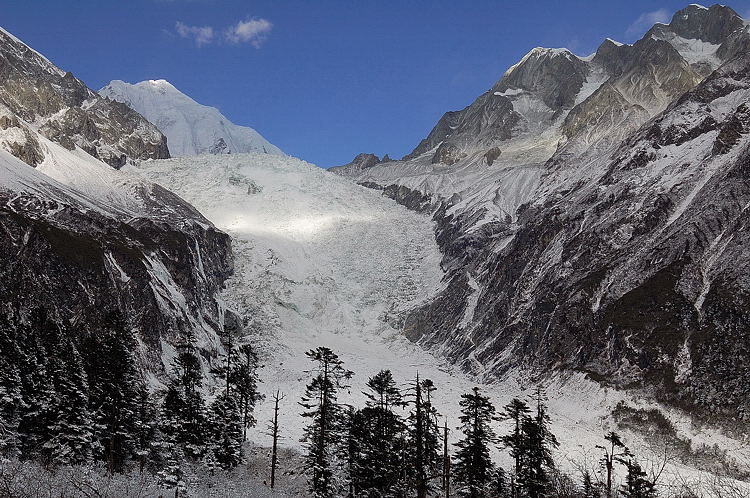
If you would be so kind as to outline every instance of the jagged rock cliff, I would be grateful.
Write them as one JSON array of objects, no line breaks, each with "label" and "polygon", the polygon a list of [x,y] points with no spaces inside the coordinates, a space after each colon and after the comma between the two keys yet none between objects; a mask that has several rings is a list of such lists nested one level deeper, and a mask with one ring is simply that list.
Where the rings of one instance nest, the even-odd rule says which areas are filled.
[{"label": "jagged rock cliff", "polygon": [[750,353],[746,350],[750,297],[750,283],[743,270],[750,263],[741,248],[748,243],[748,166],[750,159],[746,103],[750,97],[747,23],[728,7],[692,5],[676,13],[669,25],[658,24],[633,46],[605,40],[592,57],[580,58],[563,49],[534,49],[465,110],[447,113],[415,150],[401,161],[377,164],[365,169],[345,166],[334,171],[391,194],[407,189],[432,207],[449,283],[431,302],[409,315],[404,330],[415,341],[435,346],[468,369],[494,377],[520,364],[545,373],[558,368],[585,371],[601,382],[648,389],[665,400],[732,416],[749,417],[746,386],[750,384]]},{"label": "jagged rock cliff", "polygon": [[112,168],[123,165],[128,158],[168,157],[165,139],[154,126],[126,106],[97,96],[80,82],[7,33],[0,31],[0,232],[0,310],[23,321],[36,309],[44,308],[52,318],[83,334],[94,329],[112,312],[119,312],[139,336],[146,368],[158,374],[169,357],[169,344],[188,333],[195,334],[200,344],[210,343],[223,327],[225,312],[215,297],[233,268],[230,237],[218,230],[190,205],[164,188]]},{"label": "jagged rock cliff", "polygon": [[129,159],[169,158],[169,153],[165,137],[155,127],[139,114],[125,105],[99,96],[69,72],[65,72],[5,30],[0,29],[0,104],[48,138],[71,150],[76,146],[114,167],[119,168]]}]

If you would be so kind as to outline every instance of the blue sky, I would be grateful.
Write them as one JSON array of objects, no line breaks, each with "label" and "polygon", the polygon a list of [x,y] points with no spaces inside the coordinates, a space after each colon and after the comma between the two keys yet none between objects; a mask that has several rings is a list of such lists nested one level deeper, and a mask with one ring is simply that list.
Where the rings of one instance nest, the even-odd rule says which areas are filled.
[{"label": "blue sky", "polygon": [[[347,162],[359,151],[399,157],[409,152],[427,133],[445,111],[463,108],[495,82],[509,66],[535,46],[567,47],[579,55],[589,55],[606,36],[625,42],[635,41],[654,21],[666,21],[689,2],[548,0],[540,1],[391,1],[105,0],[0,0],[3,26],[96,90],[115,78],[131,82],[164,78],[199,102],[217,107],[234,122],[255,127],[261,134],[288,153],[325,167]],[[728,3],[742,15],[750,14],[750,0]]]}]

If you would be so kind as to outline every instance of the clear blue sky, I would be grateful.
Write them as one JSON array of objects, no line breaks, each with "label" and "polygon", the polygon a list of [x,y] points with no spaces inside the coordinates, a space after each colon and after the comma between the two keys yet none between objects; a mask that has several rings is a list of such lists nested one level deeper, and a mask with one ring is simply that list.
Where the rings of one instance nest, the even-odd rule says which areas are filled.
[{"label": "clear blue sky", "polygon": [[[591,54],[605,36],[629,43],[640,37],[652,21],[668,17],[690,2],[629,0],[625,1],[429,1],[137,0],[0,0],[1,25],[97,90],[114,78],[132,82],[163,77],[199,102],[217,107],[235,123],[251,126],[288,153],[325,167],[348,162],[358,151],[401,157],[413,148],[445,111],[463,108],[495,82],[505,70],[534,46],[567,47],[580,55]],[[728,4],[741,14],[750,14],[750,0],[742,0]]]}]

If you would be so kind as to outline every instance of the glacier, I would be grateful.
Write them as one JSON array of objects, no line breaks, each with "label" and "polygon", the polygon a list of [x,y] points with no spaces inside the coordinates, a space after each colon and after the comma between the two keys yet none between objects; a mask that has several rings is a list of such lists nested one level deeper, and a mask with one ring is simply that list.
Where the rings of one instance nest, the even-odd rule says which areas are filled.
[{"label": "glacier", "polygon": [[257,151],[275,155],[285,155],[280,149],[268,141],[253,128],[234,124],[214,107],[202,105],[178,90],[175,86],[163,79],[157,79],[132,84],[119,80],[114,80],[100,90],[99,95],[124,103],[142,115],[157,127],[167,138],[168,147],[172,156],[182,156],[206,154],[231,154]]}]

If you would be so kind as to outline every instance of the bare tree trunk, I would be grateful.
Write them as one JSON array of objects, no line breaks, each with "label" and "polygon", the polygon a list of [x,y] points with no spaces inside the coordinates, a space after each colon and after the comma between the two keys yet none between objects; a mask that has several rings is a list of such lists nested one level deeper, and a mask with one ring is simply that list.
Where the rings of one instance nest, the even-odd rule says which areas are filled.
[{"label": "bare tree trunk", "polygon": [[279,410],[279,403],[285,397],[278,389],[276,393],[273,397],[274,401],[274,416],[272,424],[272,442],[271,465],[270,487],[273,489],[275,485],[275,481],[276,469],[278,460],[277,445],[279,434],[278,414]]},{"label": "bare tree trunk", "polygon": [[448,437],[449,431],[446,416],[444,427],[444,431],[443,448],[444,452],[443,461],[443,487],[445,494],[445,498],[449,498],[450,494],[450,456],[448,452]]}]

